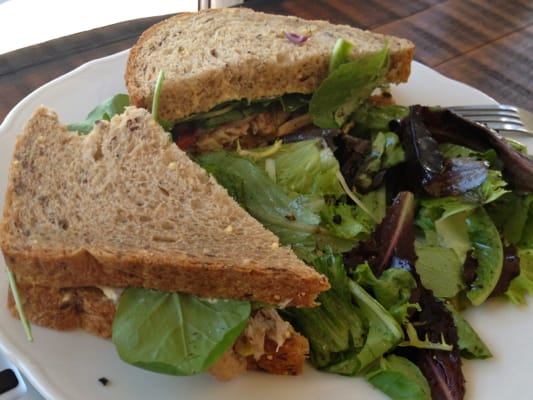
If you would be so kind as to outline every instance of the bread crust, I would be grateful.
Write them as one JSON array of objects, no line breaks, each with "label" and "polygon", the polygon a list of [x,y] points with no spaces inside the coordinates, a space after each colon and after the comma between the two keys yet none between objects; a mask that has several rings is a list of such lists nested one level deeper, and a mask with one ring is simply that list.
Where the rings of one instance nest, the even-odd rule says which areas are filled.
[{"label": "bread crust", "polygon": [[0,244],[6,263],[18,281],[57,288],[95,286],[127,287],[132,286],[187,293],[207,297],[254,300],[274,304],[282,303],[295,306],[313,307],[317,294],[330,287],[325,277],[303,263],[289,248],[278,245],[278,239],[242,209],[216,181],[174,144],[146,110],[130,106],[124,114],[113,118],[111,122],[100,122],[88,136],[81,136],[62,125],[53,111],[42,107],[36,111],[17,140],[7,188],[3,219],[0,225]]},{"label": "bread crust", "polygon": [[[162,21],[146,30],[131,49],[125,74],[125,80],[132,104],[150,109],[157,76],[160,71],[166,73],[159,104],[159,114],[163,120],[174,121],[194,113],[208,111],[217,105],[227,101],[244,99],[249,100],[279,96],[286,93],[313,93],[327,74],[331,53],[337,39],[342,38],[354,43],[353,58],[379,51],[387,40],[390,50],[390,67],[385,77],[385,82],[398,83],[407,81],[414,52],[414,44],[405,39],[365,31],[346,25],[334,25],[326,21],[306,20],[296,17],[267,14],[242,8],[204,10],[197,13],[183,13]],[[305,42],[297,45],[286,38],[284,33],[294,33],[306,36]]]},{"label": "bread crust", "polygon": [[[6,263],[14,272],[16,277],[26,283],[49,286],[55,288],[75,288],[89,286],[107,286],[121,288],[132,286],[154,289],[171,292],[180,292],[214,298],[229,298],[302,307],[311,307],[315,305],[316,294],[328,287],[327,279],[317,274],[303,269],[287,270],[261,265],[252,259],[245,265],[234,264],[229,260],[217,260],[216,257],[188,258],[184,255],[160,256],[156,254],[148,254],[144,255],[130,254],[117,258],[116,253],[100,253],[97,249],[77,251],[71,254],[62,252],[59,248],[51,254],[47,251],[18,252],[14,248],[5,246],[4,255]],[[288,249],[274,250],[289,255]]]},{"label": "bread crust", "polygon": [[[95,287],[71,288],[61,289],[29,284],[25,284],[18,282],[17,287],[25,317],[33,324],[61,331],[69,331],[79,329],[100,337],[111,339],[113,321],[116,311],[116,303],[104,295],[100,289]],[[18,318],[19,316],[11,290],[8,292],[7,305],[12,315]]]}]

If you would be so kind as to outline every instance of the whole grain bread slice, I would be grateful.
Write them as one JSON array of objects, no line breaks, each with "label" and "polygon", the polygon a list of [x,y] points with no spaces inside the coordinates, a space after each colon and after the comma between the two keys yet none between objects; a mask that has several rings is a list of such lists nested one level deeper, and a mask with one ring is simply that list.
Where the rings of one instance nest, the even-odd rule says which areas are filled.
[{"label": "whole grain bread slice", "polygon": [[53,111],[42,106],[35,113],[18,137],[11,166],[2,221],[0,225],[0,243],[6,263],[20,282],[59,288],[93,286],[127,287],[133,286],[188,293],[206,297],[255,300],[274,304],[281,303],[296,306],[313,306],[317,294],[329,287],[327,279],[299,260],[291,250],[278,244],[278,238],[243,210],[214,179],[173,143],[168,135],[145,109],[130,107],[109,122],[99,121],[89,135],[81,136],[62,125]]},{"label": "whole grain bread slice", "polygon": [[[160,98],[159,116],[166,121],[174,121],[194,113],[208,111],[217,105],[227,101],[244,99],[249,100],[279,96],[286,93],[312,93],[327,75],[332,51],[338,38],[347,40],[355,45],[352,54],[354,58],[380,51],[388,41],[390,57],[389,69],[384,80],[389,83],[398,83],[408,81],[415,46],[408,40],[362,30],[346,25],[336,25],[328,22],[256,12],[245,8],[208,9],[197,13],[183,13],[165,20],[147,29],[130,51],[125,74],[125,80],[132,104],[149,109],[152,103],[156,79],[160,71],[164,71],[165,79]],[[300,43],[294,43],[286,35],[306,39]]]}]

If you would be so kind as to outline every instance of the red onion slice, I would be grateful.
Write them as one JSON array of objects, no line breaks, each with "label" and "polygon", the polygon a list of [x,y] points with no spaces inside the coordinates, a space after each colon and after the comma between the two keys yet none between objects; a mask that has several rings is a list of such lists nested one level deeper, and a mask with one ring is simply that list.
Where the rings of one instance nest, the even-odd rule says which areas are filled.
[{"label": "red onion slice", "polygon": [[302,35],[292,32],[285,32],[285,37],[290,41],[295,44],[301,44],[305,42],[308,38],[308,36]]}]

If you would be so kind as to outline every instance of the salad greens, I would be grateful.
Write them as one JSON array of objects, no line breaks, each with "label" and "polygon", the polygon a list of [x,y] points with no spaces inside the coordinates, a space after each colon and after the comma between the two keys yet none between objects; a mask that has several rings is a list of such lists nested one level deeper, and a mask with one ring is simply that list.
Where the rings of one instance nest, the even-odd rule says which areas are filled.
[{"label": "salad greens", "polygon": [[[524,148],[507,142],[483,127],[466,122],[441,108],[370,105],[367,99],[383,78],[388,64],[388,45],[376,54],[351,60],[352,45],[341,39],[335,47],[328,76],[312,97],[294,94],[252,103],[231,102],[186,120],[212,127],[276,105],[288,111],[308,109],[315,125],[326,129],[324,134],[292,143],[276,142],[268,147],[252,150],[220,151],[198,155],[195,159],[253,216],[279,237],[282,244],[291,246],[298,256],[328,277],[332,289],[319,295],[320,306],[308,309],[287,308],[279,311],[310,341],[310,362],[320,370],[351,376],[362,376],[393,399],[464,398],[465,381],[461,368],[461,358],[491,358],[490,350],[462,315],[462,308],[480,306],[493,296],[503,296],[515,303],[524,303],[533,290],[533,162],[523,154]],[[246,302],[199,299],[192,296],[129,288],[122,296],[113,329],[113,340],[121,357],[129,363],[160,372],[188,375],[206,370],[232,343],[245,326],[252,305]],[[128,102],[121,94],[91,112],[87,122],[75,125],[82,132],[98,118],[108,118]]]}]

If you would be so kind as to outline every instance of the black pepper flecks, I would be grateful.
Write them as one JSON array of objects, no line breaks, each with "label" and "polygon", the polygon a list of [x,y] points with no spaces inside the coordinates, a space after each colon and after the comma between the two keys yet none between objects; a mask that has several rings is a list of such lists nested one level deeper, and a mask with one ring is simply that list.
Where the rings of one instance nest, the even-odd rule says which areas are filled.
[{"label": "black pepper flecks", "polygon": [[105,377],[102,377],[97,380],[104,386],[107,386],[109,383],[109,379]]},{"label": "black pepper flecks", "polygon": [[336,214],[334,215],[333,215],[332,219],[335,224],[340,224],[342,223],[342,219],[341,215],[337,214]]}]

